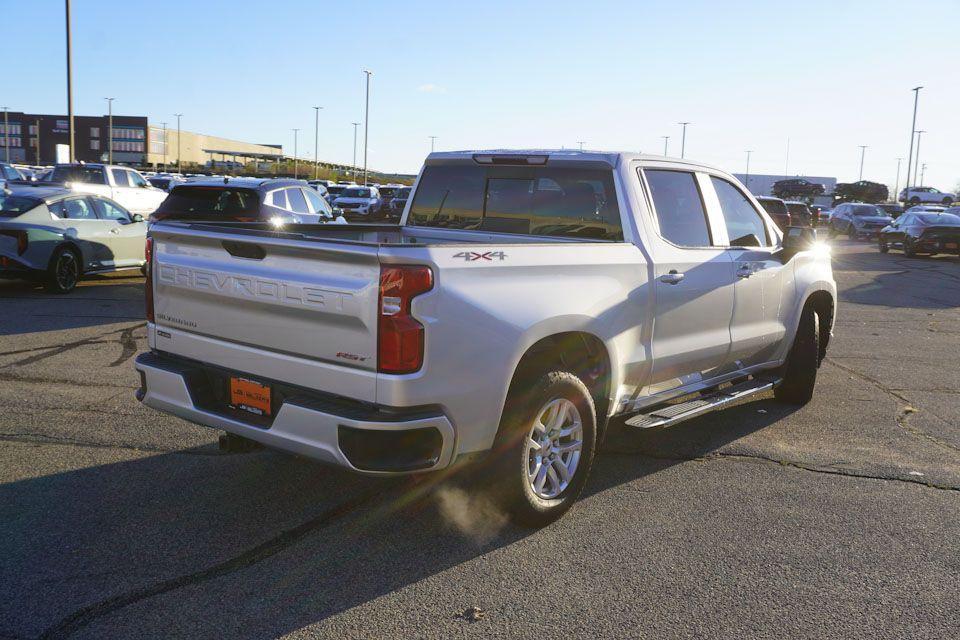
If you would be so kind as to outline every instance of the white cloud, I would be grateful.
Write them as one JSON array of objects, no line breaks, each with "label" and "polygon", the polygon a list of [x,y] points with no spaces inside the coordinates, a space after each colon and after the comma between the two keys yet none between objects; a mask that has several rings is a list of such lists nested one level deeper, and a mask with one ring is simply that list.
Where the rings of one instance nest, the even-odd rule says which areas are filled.
[{"label": "white cloud", "polygon": [[446,88],[432,83],[429,83],[418,86],[418,91],[426,93],[446,93]]}]

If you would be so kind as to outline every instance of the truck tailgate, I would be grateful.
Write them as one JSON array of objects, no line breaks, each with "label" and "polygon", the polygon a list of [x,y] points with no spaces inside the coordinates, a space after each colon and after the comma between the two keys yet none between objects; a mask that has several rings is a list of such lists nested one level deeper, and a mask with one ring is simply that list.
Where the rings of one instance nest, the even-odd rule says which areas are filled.
[{"label": "truck tailgate", "polygon": [[[267,234],[245,236],[229,232],[158,224],[150,231],[154,241],[154,307],[158,336],[165,326],[180,335],[186,333],[213,339],[227,351],[249,350],[251,359],[277,354],[376,376],[377,312],[379,285],[379,264],[376,246],[294,239]],[[242,361],[235,352],[216,359],[224,364]],[[318,389],[320,380],[288,380]],[[212,349],[205,349],[205,356],[209,358]]]}]

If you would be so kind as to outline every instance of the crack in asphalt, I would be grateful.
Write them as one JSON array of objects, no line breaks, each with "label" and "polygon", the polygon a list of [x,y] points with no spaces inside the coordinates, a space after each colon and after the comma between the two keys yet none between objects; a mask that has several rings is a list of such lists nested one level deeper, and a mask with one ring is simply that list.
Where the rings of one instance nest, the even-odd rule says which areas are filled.
[{"label": "crack in asphalt", "polygon": [[33,355],[0,367],[5,369],[17,366],[25,366],[54,356],[59,355],[80,347],[94,344],[118,342],[116,340],[103,340],[107,337],[120,333],[119,341],[123,349],[120,359],[108,366],[116,366],[132,355],[126,355],[131,341],[135,353],[136,345],[132,335],[133,330],[147,326],[145,322],[122,329],[107,332],[102,334],[63,344],[37,348],[36,350],[45,350],[45,352]]},{"label": "crack in asphalt", "polygon": [[877,388],[907,405],[900,409],[896,417],[896,424],[905,432],[928,441],[940,447],[955,453],[960,453],[960,447],[954,445],[933,436],[908,423],[908,419],[910,415],[919,411],[907,397],[887,386],[877,379],[849,366],[841,364],[828,355],[825,360],[837,367],[873,385]]},{"label": "crack in asphalt", "polygon": [[381,487],[376,487],[343,502],[294,527],[284,530],[274,537],[231,558],[196,572],[179,576],[111,597],[79,609],[47,629],[39,636],[40,640],[55,640],[66,638],[101,618],[133,604],[168,592],[195,585],[233,573],[258,563],[287,549],[308,535],[326,528],[358,508],[383,496]]},{"label": "crack in asphalt", "polygon": [[148,453],[158,453],[182,455],[205,456],[209,457],[235,455],[235,454],[216,451],[205,451],[193,449],[172,449],[147,445],[139,445],[119,442],[101,442],[87,441],[40,434],[13,432],[0,433],[0,441],[15,442],[26,444],[39,444],[88,448],[123,450]]}]

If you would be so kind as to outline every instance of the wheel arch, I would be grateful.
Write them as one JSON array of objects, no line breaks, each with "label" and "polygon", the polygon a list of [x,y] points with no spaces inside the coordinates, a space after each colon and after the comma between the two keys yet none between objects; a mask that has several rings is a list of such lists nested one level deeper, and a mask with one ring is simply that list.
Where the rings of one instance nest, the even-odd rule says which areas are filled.
[{"label": "wheel arch", "polygon": [[78,260],[78,272],[81,277],[85,271],[84,266],[84,254],[79,244],[71,240],[64,240],[55,246],[48,260],[48,269],[52,267],[54,258],[62,249],[68,249],[74,252]]},{"label": "wheel arch", "polygon": [[819,362],[823,360],[830,340],[835,316],[835,299],[833,294],[825,289],[819,289],[811,292],[807,295],[797,321],[799,326],[799,317],[802,317],[802,312],[808,308],[812,308],[817,313],[819,334]]}]

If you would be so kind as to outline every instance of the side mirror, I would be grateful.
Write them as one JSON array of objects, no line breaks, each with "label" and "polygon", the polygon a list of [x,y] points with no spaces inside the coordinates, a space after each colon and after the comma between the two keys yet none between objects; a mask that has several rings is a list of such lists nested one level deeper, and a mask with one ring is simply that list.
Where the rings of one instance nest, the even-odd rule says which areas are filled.
[{"label": "side mirror", "polygon": [[141,214],[135,213],[131,215],[131,220],[133,223],[137,223],[145,221],[144,220],[144,218]]},{"label": "side mirror", "polygon": [[782,251],[784,262],[793,257],[797,253],[812,249],[817,241],[816,231],[809,227],[790,226],[786,230],[782,242]]}]

